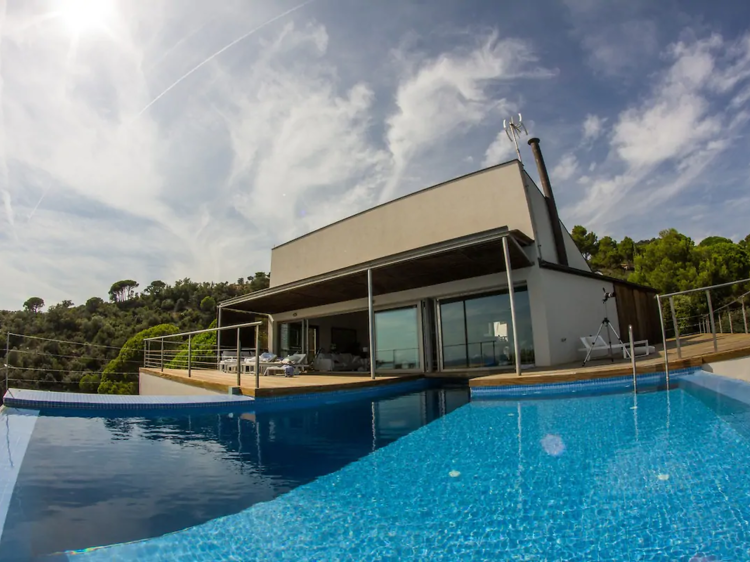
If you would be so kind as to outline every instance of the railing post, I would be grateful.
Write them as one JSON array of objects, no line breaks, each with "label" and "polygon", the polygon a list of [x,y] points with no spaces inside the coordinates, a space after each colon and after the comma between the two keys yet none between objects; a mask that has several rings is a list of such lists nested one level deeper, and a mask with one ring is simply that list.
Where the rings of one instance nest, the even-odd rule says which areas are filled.
[{"label": "railing post", "polygon": [[730,334],[733,334],[733,330],[732,319],[731,310],[728,309],[727,311],[727,315],[729,324]]},{"label": "railing post", "polygon": [[676,317],[673,297],[669,297],[669,301],[675,335],[677,354],[680,359],[682,358],[680,339],[679,329]]},{"label": "railing post", "polygon": [[9,375],[10,365],[9,352],[10,336],[10,332],[7,332],[6,337],[6,344],[4,360],[5,370],[5,390],[7,391],[9,388]]},{"label": "railing post", "polygon": [[745,304],[743,300],[742,305],[742,310],[744,325],[745,332],[747,335],[748,331],[748,327],[746,311]]},{"label": "railing post", "polygon": [[240,328],[237,328],[237,343],[236,347],[237,353],[236,361],[237,381],[237,386],[241,388],[241,347],[240,332]]},{"label": "railing post", "polygon": [[191,377],[192,367],[192,335],[188,335],[188,354],[187,367],[188,375],[189,379]]},{"label": "railing post", "polygon": [[710,291],[706,290],[707,299],[709,311],[709,317],[711,330],[712,336],[713,334],[714,351],[718,353],[718,345],[716,331],[714,316]]},{"label": "railing post", "polygon": [[260,381],[260,352],[259,348],[260,340],[260,326],[256,326],[255,329],[255,387],[256,389],[260,388],[259,379]]},{"label": "railing post", "polygon": [[164,338],[162,335],[161,341],[160,362],[160,369],[162,373],[164,369]]},{"label": "railing post", "polygon": [[662,334],[663,342],[663,347],[665,363],[665,372],[668,381],[669,375],[669,367],[668,352],[666,336],[663,314],[662,305],[660,295],[657,295],[657,301],[659,310],[660,318],[660,322]]},{"label": "railing post", "polygon": [[220,370],[221,360],[221,336],[222,332],[221,328],[222,314],[222,309],[220,306],[218,310],[217,321],[217,346],[216,367],[216,371]]},{"label": "railing post", "polygon": [[636,367],[636,361],[634,351],[634,345],[633,330],[632,325],[629,325],[629,331],[630,351],[632,367],[634,392],[637,392]]}]

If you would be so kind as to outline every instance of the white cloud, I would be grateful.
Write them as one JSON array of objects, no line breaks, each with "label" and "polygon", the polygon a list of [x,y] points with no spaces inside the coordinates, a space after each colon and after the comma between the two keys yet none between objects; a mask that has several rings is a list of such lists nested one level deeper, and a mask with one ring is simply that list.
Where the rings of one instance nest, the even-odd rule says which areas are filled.
[{"label": "white cloud", "polygon": [[4,129],[9,141],[5,147],[9,178],[0,187],[4,210],[0,215],[0,259],[7,271],[1,306],[18,307],[32,290],[50,303],[69,297],[77,303],[94,294],[104,295],[111,282],[128,277],[147,283],[155,278],[234,279],[269,267],[270,247],[403,192],[403,179],[424,186],[412,164],[434,150],[451,151],[466,133],[511,104],[496,88],[505,81],[550,74],[539,68],[528,44],[491,34],[428,58],[402,52],[403,69],[386,88],[366,72],[344,78],[340,61],[349,53],[331,52],[331,38],[326,27],[301,10],[269,26],[189,73],[233,40],[285,11],[271,3],[260,3],[250,12],[243,2],[230,0],[217,12],[203,2],[186,11],[177,3],[153,5],[120,4],[121,17],[113,26],[111,35],[81,36],[76,44],[55,18],[40,18],[39,6],[16,4],[9,10],[2,38]]},{"label": "white cloud", "polygon": [[566,181],[574,176],[578,169],[578,162],[576,157],[572,154],[566,154],[554,168],[552,169],[551,176],[553,180]]},{"label": "white cloud", "polygon": [[[598,175],[587,178],[584,199],[563,211],[574,220],[596,228],[637,214],[645,221],[648,213],[659,213],[656,205],[693,187],[719,156],[732,145],[727,138],[716,139],[719,134],[731,137],[745,120],[737,120],[716,97],[717,83],[727,83],[731,75],[750,68],[750,57],[744,60],[736,48],[737,43],[744,44],[746,37],[734,43],[714,35],[701,40],[677,43],[669,47],[664,55],[671,62],[658,76],[648,96],[638,105],[631,106],[620,113],[613,127],[608,158],[598,169]],[[736,53],[727,57],[725,53]]]},{"label": "white cloud", "polygon": [[[388,119],[387,145],[393,157],[395,174],[380,196],[381,202],[390,199],[397,187],[398,180],[409,161],[427,147],[447,143],[470,127],[478,125],[492,113],[500,114],[509,113],[513,104],[505,98],[491,96],[490,87],[500,82],[526,78],[552,77],[553,72],[537,66],[537,60],[527,43],[514,39],[499,40],[494,32],[476,48],[467,52],[443,55],[416,67],[411,76],[401,83],[396,94],[397,112]],[[492,156],[500,157],[503,153],[496,138],[497,148],[493,148]],[[489,149],[485,164],[490,160]]]},{"label": "white cloud", "polygon": [[508,137],[505,131],[500,131],[485,152],[482,166],[487,167],[502,163],[517,157],[514,145]]},{"label": "white cloud", "polygon": [[583,122],[582,129],[584,140],[594,140],[602,134],[604,125],[606,119],[604,119],[592,114],[588,114]]}]

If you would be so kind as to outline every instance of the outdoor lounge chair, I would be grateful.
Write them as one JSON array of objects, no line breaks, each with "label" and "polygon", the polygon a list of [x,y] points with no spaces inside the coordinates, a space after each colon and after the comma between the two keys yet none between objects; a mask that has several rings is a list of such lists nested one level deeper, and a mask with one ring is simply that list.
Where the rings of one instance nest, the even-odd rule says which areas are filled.
[{"label": "outdoor lounge chair", "polygon": [[264,373],[264,376],[280,374],[289,377],[297,375],[310,366],[306,364],[307,355],[303,353],[292,355],[284,359],[280,364],[276,364],[267,368]]},{"label": "outdoor lounge chair", "polygon": [[[271,366],[278,365],[277,357],[275,354],[266,352],[261,354],[259,358],[260,370],[261,374],[264,375],[267,368]],[[255,356],[243,360],[242,366],[242,373],[255,373]]]},{"label": "outdoor lounge chair", "polygon": [[[605,341],[601,335],[595,338],[592,336],[580,338],[585,348],[578,350],[587,353],[591,350],[592,357],[596,353],[603,352],[608,355],[610,348],[610,344]],[[648,346],[648,340],[641,340],[633,342],[635,357],[647,356],[655,352],[655,346]],[[628,359],[630,356],[630,345],[627,341],[626,343],[612,342],[611,347],[613,354],[618,350],[622,350],[623,359]]]},{"label": "outdoor lounge chair", "polygon": [[[237,353],[234,351],[223,351],[221,356],[222,358],[219,363],[219,370],[223,372],[237,372]],[[249,358],[250,353],[241,351],[240,358],[243,362],[248,356]]]},{"label": "outdoor lounge chair", "polygon": [[[590,352],[592,357],[596,354],[603,352],[608,355],[610,351],[610,344],[604,340],[600,334],[599,336],[589,336],[581,337],[580,339],[584,346],[580,351],[588,354]],[[618,350],[622,348],[624,356],[626,356],[625,344],[622,344],[618,342],[612,342],[611,347],[613,354]]]}]

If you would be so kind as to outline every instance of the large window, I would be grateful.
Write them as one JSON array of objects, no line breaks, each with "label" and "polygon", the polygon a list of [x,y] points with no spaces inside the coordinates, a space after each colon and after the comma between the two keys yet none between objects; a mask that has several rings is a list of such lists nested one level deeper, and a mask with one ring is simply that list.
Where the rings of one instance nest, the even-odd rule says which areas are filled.
[{"label": "large window", "polygon": [[419,340],[418,315],[416,306],[415,307],[376,312],[375,317],[376,351],[375,355],[376,361],[376,369],[388,370],[415,369],[420,368],[420,355]]},{"label": "large window", "polygon": [[[509,294],[505,292],[466,298],[446,300],[440,302],[440,316],[442,340],[443,366],[446,369],[490,367],[515,364],[513,339]],[[519,287],[514,290],[517,326],[522,364],[534,364],[533,340],[528,293],[526,287]]]}]

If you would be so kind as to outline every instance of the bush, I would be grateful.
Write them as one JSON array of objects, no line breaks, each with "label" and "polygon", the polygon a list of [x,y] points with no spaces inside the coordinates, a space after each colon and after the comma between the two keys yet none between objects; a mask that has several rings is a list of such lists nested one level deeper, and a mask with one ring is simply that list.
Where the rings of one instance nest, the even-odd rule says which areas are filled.
[{"label": "bush", "polygon": [[101,376],[98,374],[90,373],[83,375],[79,382],[79,387],[81,392],[88,393],[97,393],[101,380]]},{"label": "bush", "polygon": [[210,296],[205,296],[200,303],[200,309],[204,312],[208,313],[214,311],[216,307],[216,302],[214,298]]},{"label": "bush", "polygon": [[157,326],[144,330],[129,339],[122,347],[117,357],[108,363],[103,372],[98,390],[98,394],[138,394],[138,371],[143,362],[144,339],[178,333],[178,327],[170,324],[162,324]]},{"label": "bush", "polygon": [[[202,333],[193,337],[191,347],[192,365],[197,367],[199,362],[210,362],[216,363],[217,332]],[[174,358],[165,365],[167,368],[182,369],[187,369],[188,357],[188,344],[186,343],[180,347],[180,350]],[[216,319],[210,324],[209,328],[215,328],[217,324]]]}]

